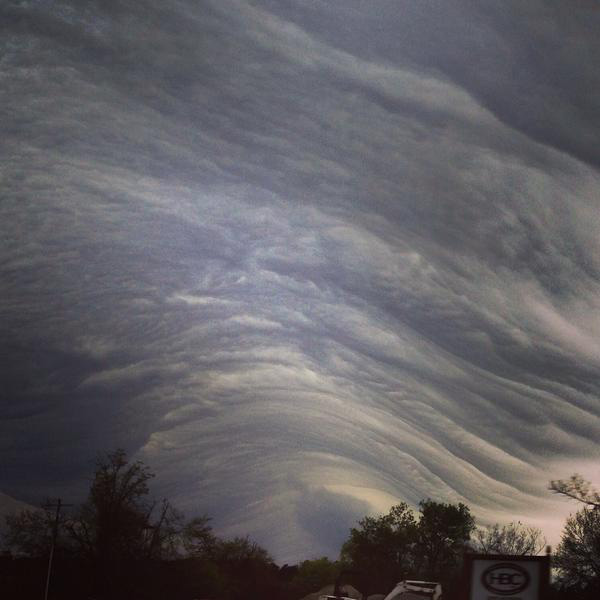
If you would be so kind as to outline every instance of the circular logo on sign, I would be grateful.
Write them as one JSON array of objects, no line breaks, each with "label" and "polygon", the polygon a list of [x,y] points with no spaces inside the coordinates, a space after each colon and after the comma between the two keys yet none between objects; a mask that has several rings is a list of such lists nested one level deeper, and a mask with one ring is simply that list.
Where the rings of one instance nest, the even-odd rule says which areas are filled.
[{"label": "circular logo on sign", "polygon": [[482,573],[481,580],[484,587],[490,592],[501,595],[510,595],[519,593],[526,589],[530,582],[530,577],[528,571],[516,563],[498,563],[489,567]]}]

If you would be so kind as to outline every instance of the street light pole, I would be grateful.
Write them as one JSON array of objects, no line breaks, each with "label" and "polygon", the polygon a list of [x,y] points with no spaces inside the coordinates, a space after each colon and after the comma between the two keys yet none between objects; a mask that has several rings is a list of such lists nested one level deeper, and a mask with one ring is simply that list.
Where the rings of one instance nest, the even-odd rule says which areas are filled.
[{"label": "street light pole", "polygon": [[56,508],[55,519],[53,525],[52,536],[52,540],[49,558],[46,582],[44,600],[48,600],[49,589],[51,574],[54,553],[58,530],[58,527],[61,507],[72,505],[63,505],[60,498],[58,498],[56,504],[46,503],[43,508]]}]

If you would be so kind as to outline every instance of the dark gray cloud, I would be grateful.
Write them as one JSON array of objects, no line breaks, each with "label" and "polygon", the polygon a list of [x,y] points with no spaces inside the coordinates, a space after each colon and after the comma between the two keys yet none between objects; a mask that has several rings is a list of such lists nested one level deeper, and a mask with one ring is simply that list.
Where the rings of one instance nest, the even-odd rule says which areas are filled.
[{"label": "dark gray cloud", "polygon": [[47,495],[82,497],[95,453],[121,446],[157,470],[156,491],[191,513],[211,513],[219,533],[253,535],[284,562],[334,552],[355,519],[404,499],[415,506],[425,496],[469,503],[480,520],[521,520],[543,525],[552,537],[566,509],[546,492],[548,478],[567,474],[597,453],[600,351],[597,145],[600,128],[591,102],[599,80],[593,65],[596,13],[583,6],[568,13],[547,3],[485,2],[244,2],[240,0],[147,2],[12,2],[2,7],[0,269],[1,356],[3,364],[0,439],[3,462],[2,492],[34,504]]}]

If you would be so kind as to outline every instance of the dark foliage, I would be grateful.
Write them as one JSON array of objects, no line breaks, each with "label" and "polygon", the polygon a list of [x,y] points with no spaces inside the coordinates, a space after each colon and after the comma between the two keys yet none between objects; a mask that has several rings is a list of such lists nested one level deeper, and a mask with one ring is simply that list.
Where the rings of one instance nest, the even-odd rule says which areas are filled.
[{"label": "dark foliage", "polygon": [[[98,459],[87,500],[69,514],[60,515],[49,598],[68,600],[146,600],[210,598],[216,600],[297,600],[335,582],[351,584],[364,594],[387,593],[401,579],[424,579],[442,582],[446,600],[460,597],[463,552],[474,549],[483,552],[517,554],[538,553],[544,544],[539,530],[513,523],[477,531],[474,542],[470,541],[476,525],[467,505],[442,503],[430,499],[422,501],[417,515],[404,503],[392,507],[388,514],[361,518],[342,547],[340,561],[332,561],[326,557],[304,561],[298,565],[278,567],[266,550],[247,537],[223,540],[213,533],[208,516],[198,516],[185,523],[182,516],[166,499],[156,503],[149,498],[149,482],[154,475],[143,462],[129,462],[121,449]],[[576,475],[569,480],[551,482],[553,491],[586,503],[584,508],[568,519],[554,561],[557,578],[547,600],[592,600],[600,597],[600,509],[597,505],[598,492]],[[43,597],[55,513],[42,509],[24,511],[7,517],[4,547],[13,551],[0,556],[0,591],[3,597],[26,600]]]},{"label": "dark foliage", "polygon": [[519,522],[514,522],[506,525],[501,525],[497,523],[487,528],[478,528],[475,533],[474,550],[479,553],[486,554],[502,554],[523,556],[530,555],[538,555],[546,547],[546,541],[540,529],[535,527],[528,527]]}]

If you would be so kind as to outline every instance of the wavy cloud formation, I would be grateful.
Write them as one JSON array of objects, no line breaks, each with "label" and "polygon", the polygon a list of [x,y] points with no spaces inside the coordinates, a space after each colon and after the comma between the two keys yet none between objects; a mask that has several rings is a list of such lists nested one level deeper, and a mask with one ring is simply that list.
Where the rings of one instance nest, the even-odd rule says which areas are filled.
[{"label": "wavy cloud formation", "polygon": [[157,489],[191,514],[207,512],[221,534],[250,533],[282,562],[326,554],[334,557],[354,520],[403,500],[416,506],[421,498],[468,502],[481,522],[518,519],[542,525],[552,540],[569,508],[546,491],[548,479],[568,475],[582,460],[597,456],[600,356],[600,261],[597,152],[600,124],[592,99],[600,80],[587,56],[597,56],[599,15],[584,3],[569,13],[543,2],[399,2],[226,0],[110,2],[11,1],[0,9],[2,27],[0,263],[1,354],[5,366],[0,443],[4,459],[3,491],[31,503],[47,495],[82,497],[93,455],[120,445],[158,471]]}]

